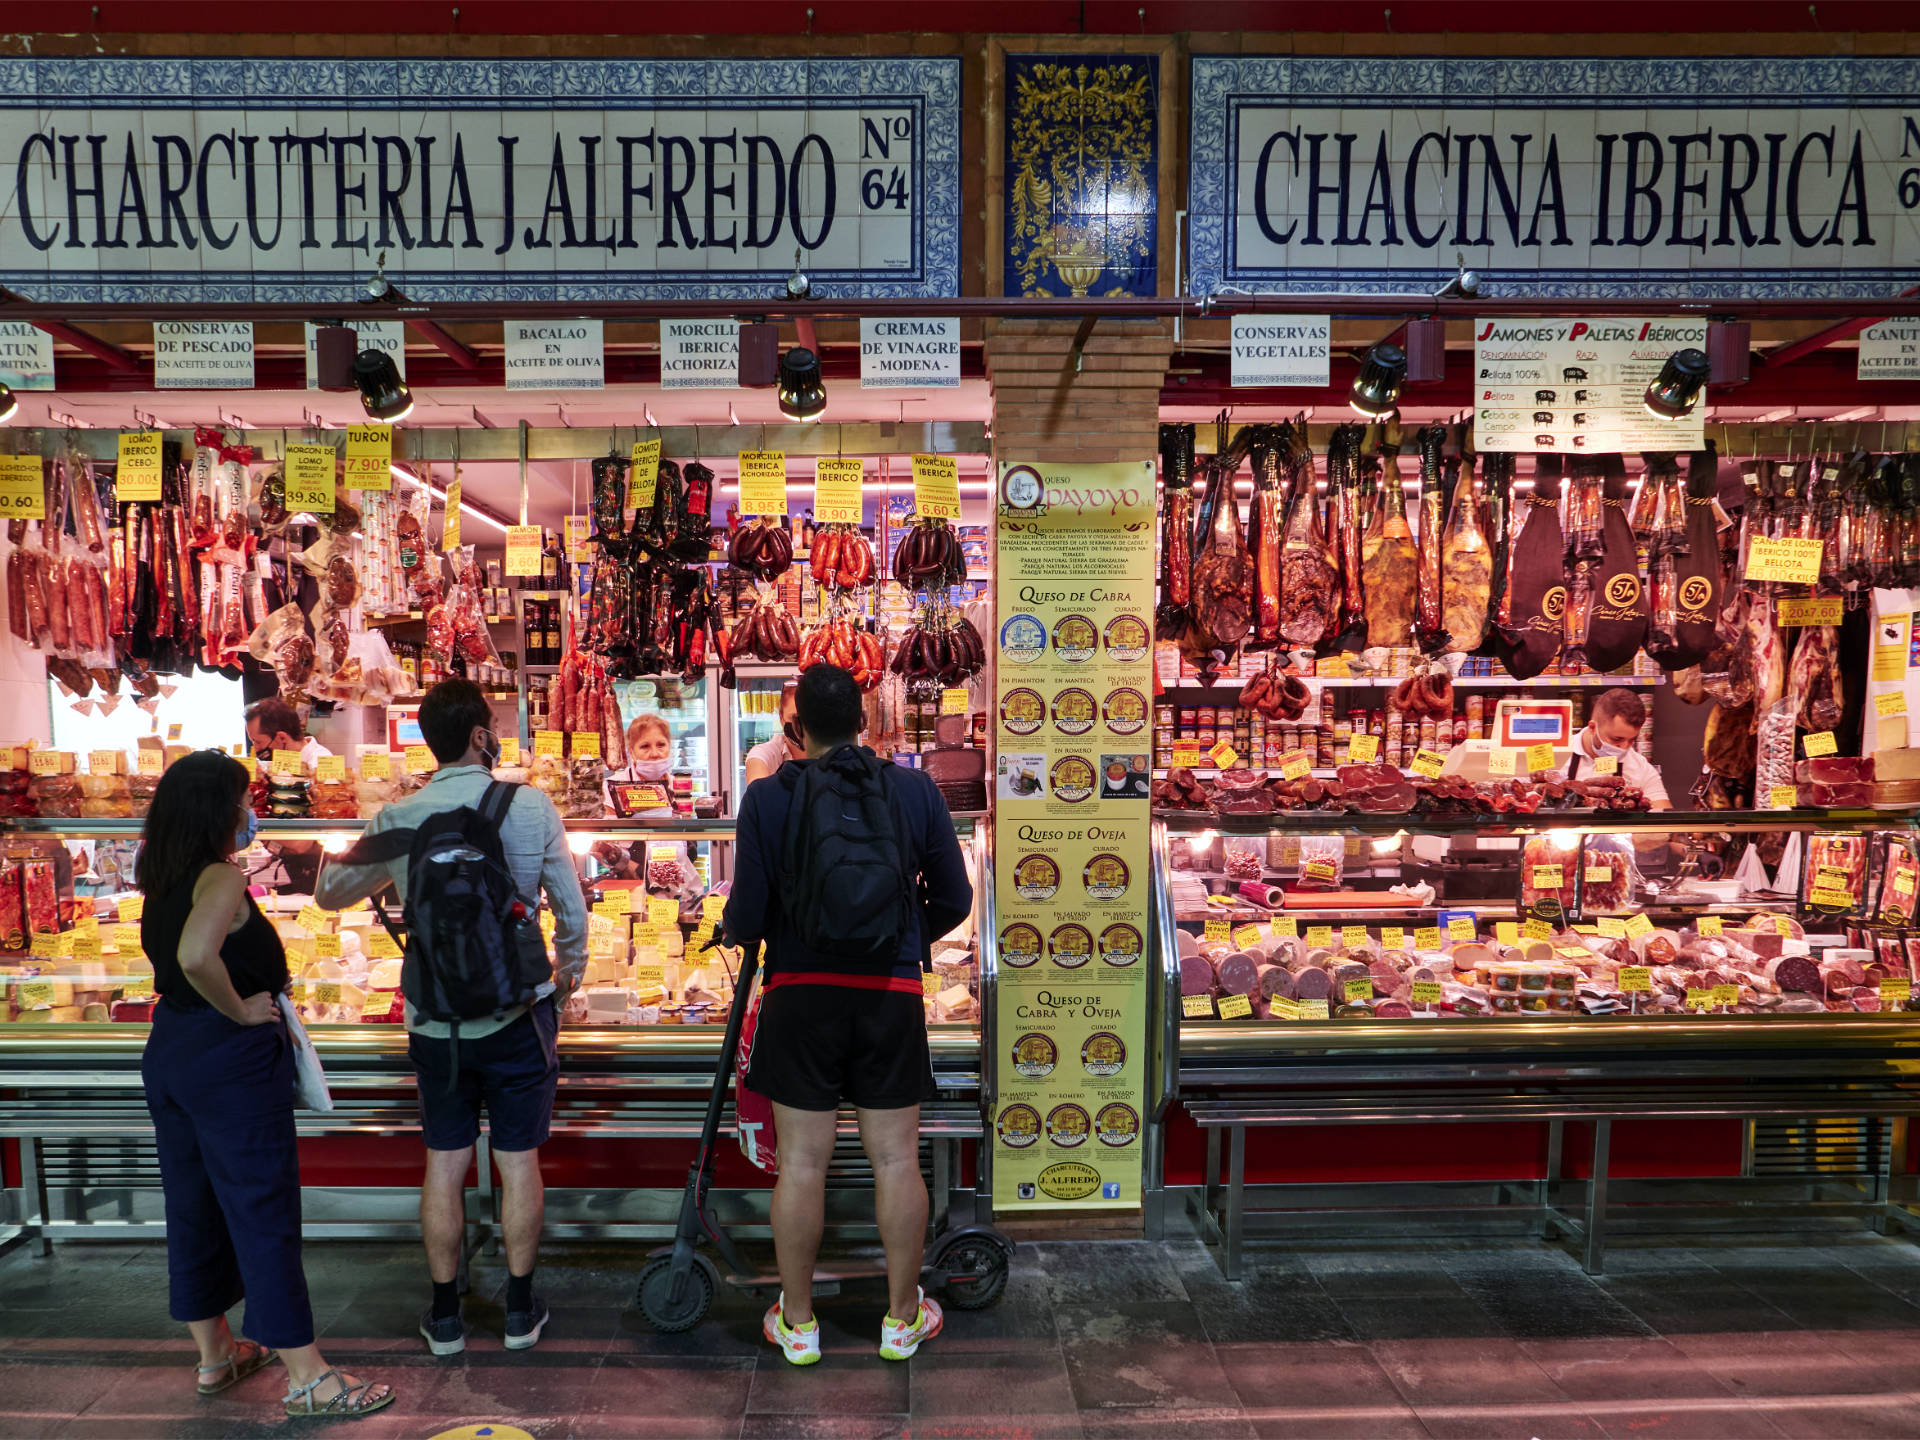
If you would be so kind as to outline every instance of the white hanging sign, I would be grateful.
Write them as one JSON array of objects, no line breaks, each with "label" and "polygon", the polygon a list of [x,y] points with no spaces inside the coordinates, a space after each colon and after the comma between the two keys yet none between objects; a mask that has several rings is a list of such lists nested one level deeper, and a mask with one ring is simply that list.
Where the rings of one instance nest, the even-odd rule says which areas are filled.
[{"label": "white hanging sign", "polygon": [[1231,386],[1238,388],[1265,387],[1326,387],[1330,382],[1330,315],[1235,315],[1231,323]]},{"label": "white hanging sign", "polygon": [[1479,450],[1566,454],[1696,450],[1704,446],[1705,395],[1688,415],[1672,421],[1649,414],[1643,402],[1648,387],[1675,351],[1706,348],[1706,319],[1588,317],[1584,318],[1479,320],[1475,322],[1475,443]]},{"label": "white hanging sign", "polygon": [[861,318],[861,389],[915,388],[959,388],[961,376],[959,318]]},{"label": "white hanging sign", "polygon": [[[372,349],[386,353],[394,362],[401,380],[406,379],[405,336],[405,322],[355,320],[350,327],[355,331],[357,348],[361,350]],[[306,389],[318,389],[316,335],[319,327],[310,322],[305,325]]]},{"label": "white hanging sign", "polygon": [[503,326],[505,341],[505,388],[511,390],[604,389],[603,321],[583,320],[508,322]]},{"label": "white hanging sign", "polygon": [[156,389],[252,389],[254,382],[254,343],[252,322],[154,322],[154,377]]},{"label": "white hanging sign", "polygon": [[54,389],[54,361],[52,337],[38,327],[23,321],[0,321],[0,383],[16,391]]},{"label": "white hanging sign", "polygon": [[1857,366],[1857,380],[1920,379],[1920,319],[1883,320],[1860,334]]},{"label": "white hanging sign", "polygon": [[661,386],[670,389],[730,389],[739,387],[739,322],[729,319],[661,320]]}]

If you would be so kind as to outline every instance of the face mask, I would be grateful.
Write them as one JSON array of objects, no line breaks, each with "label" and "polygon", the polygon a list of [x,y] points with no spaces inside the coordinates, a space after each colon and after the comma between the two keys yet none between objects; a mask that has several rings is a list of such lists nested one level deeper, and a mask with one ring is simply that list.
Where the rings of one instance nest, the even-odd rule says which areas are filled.
[{"label": "face mask", "polygon": [[257,818],[249,808],[243,811],[243,819],[236,831],[235,840],[235,854],[244,851],[250,846],[258,832]]},{"label": "face mask", "polygon": [[500,761],[501,752],[498,740],[491,731],[486,731],[488,745],[481,750],[482,763],[489,771],[497,767]]},{"label": "face mask", "polygon": [[635,779],[647,781],[658,781],[665,777],[670,767],[670,761],[666,759],[655,761],[633,761],[631,768]]},{"label": "face mask", "polygon": [[1627,746],[1616,746],[1603,741],[1596,732],[1594,736],[1594,754],[1598,757],[1610,757],[1617,758],[1624,757],[1631,747]]},{"label": "face mask", "polygon": [[788,721],[783,723],[782,728],[783,735],[790,745],[803,748],[804,742],[796,721]]}]

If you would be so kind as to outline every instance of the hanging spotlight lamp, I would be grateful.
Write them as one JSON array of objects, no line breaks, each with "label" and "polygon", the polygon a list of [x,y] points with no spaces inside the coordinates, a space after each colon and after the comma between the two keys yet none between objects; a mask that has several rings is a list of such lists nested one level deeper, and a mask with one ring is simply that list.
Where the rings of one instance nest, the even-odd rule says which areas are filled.
[{"label": "hanging spotlight lamp", "polygon": [[384,352],[372,349],[361,349],[354,362],[353,376],[368,418],[390,424],[405,418],[414,409],[414,399],[409,388],[401,378],[391,357]]},{"label": "hanging spotlight lamp", "polygon": [[782,414],[794,420],[815,421],[825,412],[827,398],[820,363],[814,351],[796,346],[784,354],[780,360],[777,400]]},{"label": "hanging spotlight lamp", "polygon": [[0,423],[4,423],[10,420],[17,412],[19,403],[17,398],[11,389],[4,382],[0,382]]},{"label": "hanging spotlight lamp", "polygon": [[1642,401],[1648,414],[1658,418],[1677,421],[1693,410],[1709,378],[1710,367],[1707,355],[1698,349],[1688,348],[1673,353],[1666,360],[1658,377],[1649,386]]},{"label": "hanging spotlight lamp", "polygon": [[1349,405],[1356,413],[1367,418],[1380,418],[1393,413],[1405,384],[1408,364],[1407,352],[1398,345],[1384,342],[1371,347],[1350,390]]}]

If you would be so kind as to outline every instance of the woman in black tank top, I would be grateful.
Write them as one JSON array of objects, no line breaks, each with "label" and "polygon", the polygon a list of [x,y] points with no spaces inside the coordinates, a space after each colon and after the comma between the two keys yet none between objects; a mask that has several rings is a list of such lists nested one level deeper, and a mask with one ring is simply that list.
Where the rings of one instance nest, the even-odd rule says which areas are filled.
[{"label": "woman in black tank top", "polygon": [[[288,985],[286,955],[275,930],[247,893],[245,877],[230,861],[253,835],[246,768],[217,750],[182,756],[160,778],[145,826],[135,877],[146,896],[141,939],[154,967],[158,1003],[141,1067],[165,1191],[171,1316],[187,1324],[200,1352],[195,1384],[202,1395],[224,1390],[280,1356],[288,1372],[287,1413],[359,1416],[392,1404],[392,1389],[331,1370],[317,1349],[300,1252],[300,1183],[293,1109],[294,1058],[276,998]],[[245,1340],[235,1340],[225,1314],[245,1297]]]}]

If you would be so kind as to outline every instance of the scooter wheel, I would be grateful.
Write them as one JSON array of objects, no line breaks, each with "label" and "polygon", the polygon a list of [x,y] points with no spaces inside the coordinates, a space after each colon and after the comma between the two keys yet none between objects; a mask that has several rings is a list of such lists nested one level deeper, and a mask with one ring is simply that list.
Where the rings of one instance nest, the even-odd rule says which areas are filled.
[{"label": "scooter wheel", "polygon": [[641,1274],[638,1289],[638,1303],[643,1314],[659,1332],[674,1333],[689,1330],[699,1323],[708,1311],[713,1297],[713,1283],[704,1265],[697,1262],[690,1267],[678,1298],[673,1296],[672,1257],[661,1257],[648,1265]]},{"label": "scooter wheel", "polygon": [[939,1263],[949,1276],[943,1288],[947,1305],[960,1310],[976,1310],[990,1307],[1001,1298],[1009,1279],[1009,1258],[999,1245],[983,1239],[962,1239],[939,1257]]}]

